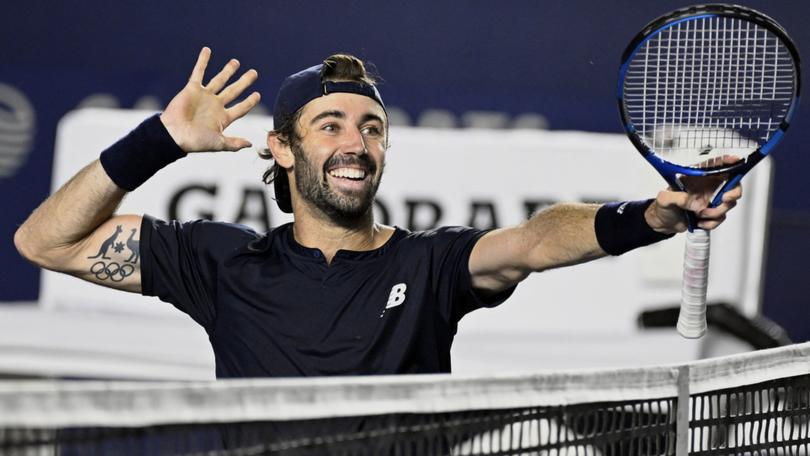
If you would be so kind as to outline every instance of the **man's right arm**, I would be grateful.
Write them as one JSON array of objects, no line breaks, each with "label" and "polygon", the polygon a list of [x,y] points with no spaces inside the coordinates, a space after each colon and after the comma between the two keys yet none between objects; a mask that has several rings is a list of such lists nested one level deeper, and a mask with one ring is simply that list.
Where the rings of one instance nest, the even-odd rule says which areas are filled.
[{"label": "man's right arm", "polygon": [[[114,288],[135,292],[141,292],[140,259],[141,215],[113,215],[128,190],[133,190],[156,171],[179,154],[208,151],[236,151],[252,145],[246,139],[226,136],[223,130],[255,107],[261,97],[255,91],[238,103],[232,104],[257,78],[256,70],[249,70],[231,84],[226,84],[240,66],[233,58],[207,84],[203,84],[204,73],[211,54],[210,48],[202,48],[187,85],[171,101],[159,119],[151,119],[106,152],[104,166],[98,159],[88,165],[38,207],[15,233],[14,242],[21,255],[40,267],[70,274],[89,281]],[[167,155],[162,154],[164,146],[175,150]],[[138,172],[131,172],[136,165]]]},{"label": "man's right arm", "polygon": [[142,217],[134,215],[112,216],[126,193],[113,182],[103,169],[99,161],[95,160],[83,169],[38,207],[15,233],[14,242],[21,255],[36,265],[47,269],[66,273],[102,285],[133,292],[141,292],[139,249],[140,230]]}]

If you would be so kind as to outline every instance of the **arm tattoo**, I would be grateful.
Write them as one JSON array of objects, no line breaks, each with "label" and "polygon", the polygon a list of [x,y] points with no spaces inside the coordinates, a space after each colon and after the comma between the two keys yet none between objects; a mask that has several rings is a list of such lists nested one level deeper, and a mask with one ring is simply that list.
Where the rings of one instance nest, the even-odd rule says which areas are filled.
[{"label": "arm tattoo", "polygon": [[[90,273],[94,275],[98,280],[110,280],[114,282],[120,282],[135,272],[135,266],[139,259],[139,240],[134,239],[137,229],[131,229],[131,233],[129,237],[125,242],[117,241],[118,236],[123,230],[121,225],[117,225],[116,229],[107,239],[102,242],[96,255],[88,257],[88,259],[102,258],[93,263],[90,269]],[[121,258],[121,262],[115,261],[107,254],[111,254],[110,249]],[[128,256],[122,254],[125,248],[131,252]]]}]

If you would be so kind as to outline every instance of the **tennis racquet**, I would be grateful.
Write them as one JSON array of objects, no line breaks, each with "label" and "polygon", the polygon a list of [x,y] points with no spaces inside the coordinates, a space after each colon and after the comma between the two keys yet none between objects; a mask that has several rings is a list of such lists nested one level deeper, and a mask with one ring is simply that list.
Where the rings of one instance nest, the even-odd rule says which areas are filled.
[{"label": "tennis racquet", "polygon": [[[640,153],[664,178],[671,188],[685,192],[702,176],[722,177],[720,184],[709,206],[718,207],[724,193],[737,185],[743,176],[768,154],[782,138],[797,107],[800,91],[800,60],[796,47],[783,28],[772,19],[752,9],[734,5],[708,4],[689,7],[671,12],[649,23],[631,42],[622,56],[617,92],[621,117],[628,136]],[[706,296],[710,239],[708,231],[698,228],[698,216],[687,212],[688,229],[686,240],[681,307],[677,328],[681,335],[688,338],[700,338],[706,331]],[[739,157],[738,161],[729,160],[728,156]]]}]

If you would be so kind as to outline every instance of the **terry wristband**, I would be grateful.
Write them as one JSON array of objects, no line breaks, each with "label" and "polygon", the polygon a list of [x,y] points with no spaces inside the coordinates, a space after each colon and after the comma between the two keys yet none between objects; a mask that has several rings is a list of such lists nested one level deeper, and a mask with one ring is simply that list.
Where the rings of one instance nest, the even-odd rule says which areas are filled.
[{"label": "terry wristband", "polygon": [[660,233],[650,228],[645,219],[644,214],[646,210],[654,200],[650,199],[643,201],[613,202],[605,204],[597,211],[595,219],[595,231],[598,243],[603,250],[611,255],[620,255],[628,251],[651,244],[671,237],[675,234],[666,234]]},{"label": "terry wristband", "polygon": [[159,113],[146,120],[124,137],[101,153],[100,161],[105,171],[115,184],[126,191],[133,191],[161,169],[174,161],[187,155],[174,141],[159,118]]}]

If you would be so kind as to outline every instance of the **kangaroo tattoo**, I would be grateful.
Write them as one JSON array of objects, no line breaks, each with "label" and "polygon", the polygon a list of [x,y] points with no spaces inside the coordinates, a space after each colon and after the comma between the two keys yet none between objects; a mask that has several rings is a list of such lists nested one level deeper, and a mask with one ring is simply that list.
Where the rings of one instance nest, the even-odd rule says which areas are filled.
[{"label": "kangaroo tattoo", "polygon": [[97,254],[86,258],[90,259],[94,259],[100,257],[103,259],[110,259],[107,255],[108,250],[112,247],[118,235],[123,231],[121,225],[118,225],[114,233],[102,243],[99,250]]},{"label": "kangaroo tattoo", "polygon": [[124,261],[126,262],[135,263],[139,260],[139,240],[134,240],[133,238],[137,230],[138,229],[132,229],[129,237],[126,242],[126,246],[132,253],[130,257]]}]

